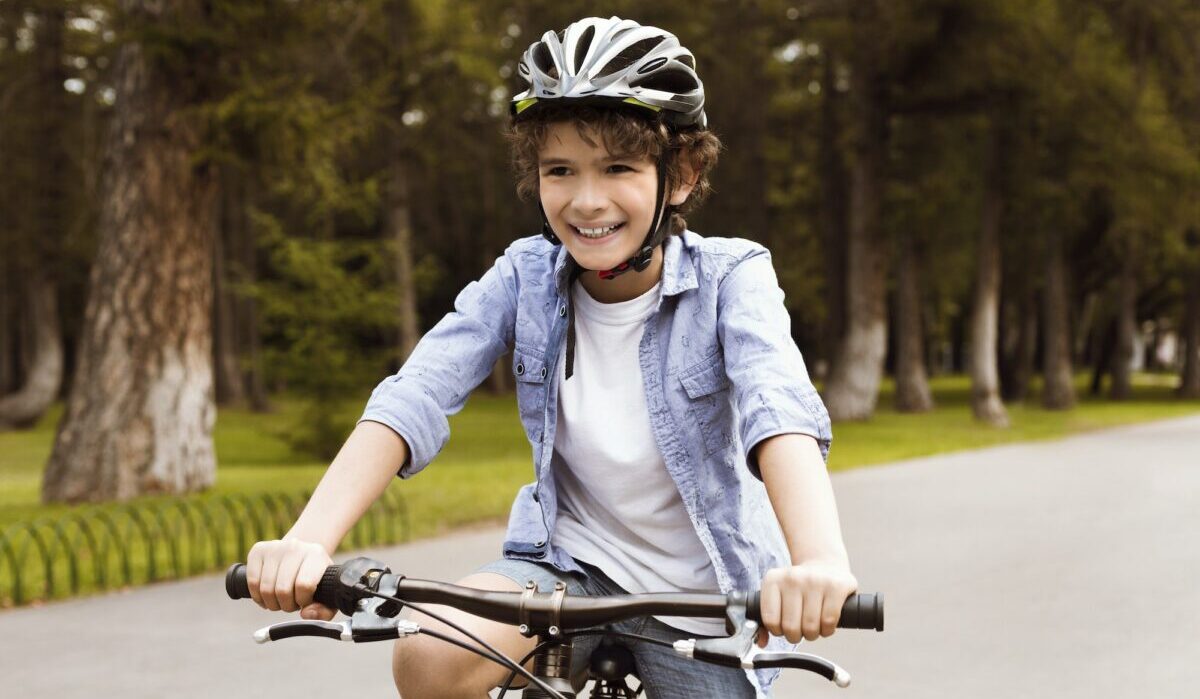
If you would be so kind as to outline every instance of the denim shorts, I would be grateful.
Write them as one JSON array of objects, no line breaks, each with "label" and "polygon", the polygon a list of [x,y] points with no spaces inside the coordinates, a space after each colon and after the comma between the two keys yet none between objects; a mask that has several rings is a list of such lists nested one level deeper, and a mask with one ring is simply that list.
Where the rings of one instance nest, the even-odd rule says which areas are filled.
[{"label": "denim shorts", "polygon": [[[671,648],[627,639],[621,642],[632,651],[647,699],[693,699],[697,697],[711,697],[725,699],[754,698],[757,691],[744,670],[714,665],[677,656]],[[532,579],[543,592],[551,590],[557,581],[565,582],[570,595],[610,595],[627,593],[598,569],[580,561],[586,575],[561,571],[549,564],[511,559],[499,559],[483,566],[476,571],[499,574],[512,580],[523,587]],[[671,642],[686,638],[695,638],[696,634],[672,628],[652,617],[640,617],[611,625],[615,631],[643,635]],[[601,636],[581,636],[574,641],[571,672],[572,677],[582,676],[591,653],[599,645]]]}]

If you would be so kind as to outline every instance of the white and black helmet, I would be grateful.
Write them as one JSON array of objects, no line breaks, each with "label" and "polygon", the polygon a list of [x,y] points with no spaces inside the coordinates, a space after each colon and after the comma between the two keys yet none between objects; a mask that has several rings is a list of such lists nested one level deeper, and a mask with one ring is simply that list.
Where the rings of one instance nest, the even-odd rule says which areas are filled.
[{"label": "white and black helmet", "polygon": [[694,55],[673,34],[662,29],[615,17],[607,19],[593,17],[576,21],[560,32],[549,31],[527,48],[518,65],[518,72],[529,84],[529,88],[512,99],[511,110],[514,118],[543,101],[625,103],[661,114],[666,122],[678,127],[706,127],[703,85],[696,72]]}]

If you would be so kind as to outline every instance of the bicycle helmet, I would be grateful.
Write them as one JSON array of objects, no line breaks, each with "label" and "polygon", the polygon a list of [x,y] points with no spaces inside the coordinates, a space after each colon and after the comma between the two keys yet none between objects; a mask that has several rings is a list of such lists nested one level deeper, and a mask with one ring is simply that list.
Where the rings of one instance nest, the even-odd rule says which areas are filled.
[{"label": "bicycle helmet", "polygon": [[[527,48],[518,65],[518,72],[529,85],[528,89],[514,96],[511,102],[511,113],[514,121],[535,112],[539,106],[548,103],[577,103],[631,109],[663,123],[670,128],[693,127],[706,128],[703,85],[696,72],[694,55],[681,44],[675,35],[662,29],[615,17],[607,19],[591,17],[573,23],[560,32],[549,31]],[[661,154],[657,163],[658,185],[654,220],[637,254],[617,267],[600,273],[601,278],[611,279],[632,269],[640,272],[649,266],[654,250],[665,239],[670,217],[665,195],[665,158]],[[553,232],[543,211],[543,235],[554,244],[561,242]]]}]

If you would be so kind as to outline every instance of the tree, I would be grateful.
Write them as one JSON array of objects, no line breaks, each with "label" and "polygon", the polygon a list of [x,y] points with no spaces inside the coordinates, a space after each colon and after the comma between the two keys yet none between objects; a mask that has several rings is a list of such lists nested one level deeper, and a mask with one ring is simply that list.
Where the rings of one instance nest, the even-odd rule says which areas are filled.
[{"label": "tree", "polygon": [[63,379],[64,354],[54,262],[59,256],[57,242],[62,240],[71,217],[68,208],[68,167],[64,134],[69,111],[65,80],[66,40],[65,36],[66,8],[61,2],[46,0],[29,8],[26,18],[31,24],[32,46],[28,58],[28,79],[14,82],[3,102],[22,105],[18,129],[24,132],[12,145],[17,157],[5,159],[9,165],[26,169],[28,179],[22,183],[24,195],[9,204],[13,209],[24,209],[23,224],[11,223],[20,235],[8,249],[25,271],[19,275],[18,296],[23,302],[23,329],[30,356],[22,385],[14,393],[0,396],[0,429],[30,426],[42,416],[58,396]]},{"label": "tree", "polygon": [[998,427],[1009,426],[1008,416],[1000,397],[999,373],[997,364],[1000,299],[1001,261],[1000,229],[1003,220],[1005,191],[1003,179],[1008,169],[1008,156],[1013,143],[1009,127],[994,113],[988,131],[987,152],[985,156],[983,198],[978,237],[976,241],[976,281],[972,307],[970,344],[971,406],[976,419]]},{"label": "tree", "polygon": [[216,477],[212,433],[214,419],[211,344],[211,268],[216,190],[211,167],[196,160],[203,133],[188,109],[203,97],[205,86],[196,68],[211,61],[202,35],[185,31],[204,24],[209,7],[193,0],[166,5],[148,0],[123,0],[119,9],[132,34],[116,55],[113,79],[117,95],[105,153],[108,164],[99,235],[75,377],[43,481],[43,498],[46,502],[127,499],[143,493],[193,491],[210,486]]}]

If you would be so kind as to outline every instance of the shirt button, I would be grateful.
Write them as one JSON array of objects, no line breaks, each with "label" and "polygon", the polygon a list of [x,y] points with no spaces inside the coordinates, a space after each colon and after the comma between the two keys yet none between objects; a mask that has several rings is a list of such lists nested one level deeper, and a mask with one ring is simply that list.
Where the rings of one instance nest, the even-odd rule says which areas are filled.
[{"label": "shirt button", "polygon": [[540,378],[545,379],[547,375],[547,368],[543,367],[540,372]]},{"label": "shirt button", "polygon": [[564,304],[559,306],[558,313],[560,317],[565,316],[567,312],[567,306]]},{"label": "shirt button", "polygon": [[535,545],[536,547],[541,548],[545,546],[545,541],[537,541]]},{"label": "shirt button", "polygon": [[515,368],[515,373],[518,375],[523,375],[525,371],[525,367],[524,367],[523,363],[518,363]]}]

